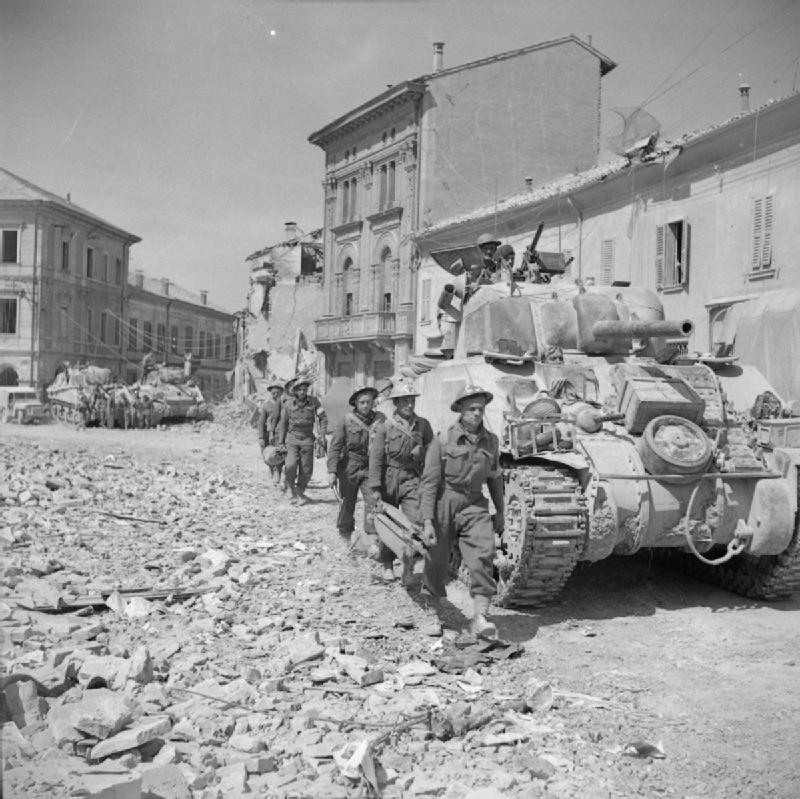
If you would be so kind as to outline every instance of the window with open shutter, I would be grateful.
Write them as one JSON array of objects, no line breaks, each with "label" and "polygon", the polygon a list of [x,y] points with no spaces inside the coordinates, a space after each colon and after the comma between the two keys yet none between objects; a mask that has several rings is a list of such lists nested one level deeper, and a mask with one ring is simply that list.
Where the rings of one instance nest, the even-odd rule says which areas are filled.
[{"label": "window with open shutter", "polygon": [[768,195],[754,199],[753,204],[752,242],[750,272],[754,275],[762,275],[772,267],[772,242],[774,207],[774,195]]},{"label": "window with open shutter", "polygon": [[663,290],[684,288],[688,286],[690,252],[690,225],[685,218],[663,225],[656,226],[656,253],[655,260],[656,282],[658,287]]},{"label": "window with open shutter", "polygon": [[423,279],[421,286],[421,305],[420,321],[425,322],[430,321],[431,317],[431,295],[432,279]]},{"label": "window with open shutter", "polygon": [[664,283],[664,262],[665,226],[661,225],[656,227],[656,242],[655,271],[656,283],[657,287],[663,287]]},{"label": "window with open shutter", "polygon": [[614,239],[607,239],[601,241],[601,259],[600,284],[605,285],[611,285],[614,279]]},{"label": "window with open shutter", "polygon": [[771,249],[773,221],[773,213],[774,199],[772,195],[769,195],[764,198],[763,215],[763,232],[761,252],[761,260],[760,265],[762,269],[770,268],[771,264]]}]

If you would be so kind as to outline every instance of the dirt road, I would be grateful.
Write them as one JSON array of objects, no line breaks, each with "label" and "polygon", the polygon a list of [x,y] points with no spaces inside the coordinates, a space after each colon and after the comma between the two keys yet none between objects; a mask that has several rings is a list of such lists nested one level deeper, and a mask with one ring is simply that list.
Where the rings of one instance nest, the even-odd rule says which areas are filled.
[{"label": "dirt road", "polygon": [[[384,796],[464,796],[452,784],[495,786],[499,796],[594,797],[798,797],[800,787],[800,598],[774,605],[750,601],[666,570],[642,554],[577,569],[557,603],[534,612],[495,611],[493,617],[503,638],[525,645],[522,656],[482,667],[483,687],[496,697],[515,697],[532,675],[551,684],[555,692],[552,708],[537,717],[542,729],[515,746],[428,745],[413,736],[384,749],[381,762],[399,776],[384,788]],[[244,532],[257,538],[259,529],[299,530],[303,545],[319,556],[287,561],[281,585],[334,580],[344,591],[324,600],[325,612],[316,618],[336,621],[372,645],[385,662],[402,663],[409,652],[430,652],[431,642],[394,626],[397,618],[421,615],[414,598],[398,585],[381,585],[375,564],[347,555],[335,531],[336,502],[324,484],[324,466],[318,462],[309,495],[314,502],[302,508],[290,507],[282,493],[266,487],[265,471],[250,430],[231,431],[210,423],[197,427],[176,427],[161,431],[77,430],[55,425],[27,428],[7,425],[0,429],[0,457],[8,475],[23,469],[32,451],[56,467],[61,457],[135,462],[140,470],[166,468],[205,484],[224,476],[252,499],[248,516],[238,512],[235,529],[226,528],[222,509],[206,526],[203,537],[222,546]],[[469,611],[468,596],[461,585],[450,586],[447,624],[458,628]],[[666,758],[631,757],[623,750],[634,741],[660,745]],[[301,787],[292,790],[254,782],[252,787],[265,796],[304,795]],[[163,493],[146,497],[149,514],[178,500]],[[230,625],[251,623],[251,607],[246,602],[234,608]],[[520,764],[522,757],[543,757],[548,765],[544,776]],[[146,549],[151,575],[154,561],[167,553]],[[135,508],[135,484],[125,507]],[[270,598],[270,582],[262,583],[263,597]],[[181,545],[197,543],[186,532]],[[263,556],[251,548],[251,563]],[[324,795],[309,787],[309,796]]]}]

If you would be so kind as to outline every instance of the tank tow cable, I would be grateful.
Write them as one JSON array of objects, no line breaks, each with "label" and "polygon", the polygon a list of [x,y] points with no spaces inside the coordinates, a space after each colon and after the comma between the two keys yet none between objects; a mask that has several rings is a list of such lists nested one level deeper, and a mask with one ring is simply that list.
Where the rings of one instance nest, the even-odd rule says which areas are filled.
[{"label": "tank tow cable", "polygon": [[691,512],[701,483],[697,483],[691,495],[684,518],[682,533],[691,552],[696,558],[706,565],[715,566],[723,564],[742,553],[753,536],[753,532],[743,519],[739,518],[733,539],[728,543],[726,553],[718,558],[712,560],[704,557],[696,548],[690,533]]}]

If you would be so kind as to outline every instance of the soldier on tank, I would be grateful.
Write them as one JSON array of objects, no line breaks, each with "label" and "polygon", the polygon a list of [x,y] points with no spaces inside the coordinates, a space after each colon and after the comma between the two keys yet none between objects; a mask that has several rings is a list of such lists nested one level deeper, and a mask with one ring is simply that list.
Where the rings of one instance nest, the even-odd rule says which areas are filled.
[{"label": "soldier on tank", "polygon": [[476,246],[480,254],[479,263],[472,267],[468,276],[468,283],[474,286],[495,282],[494,277],[497,271],[497,265],[495,261],[496,254],[501,242],[497,239],[489,234],[482,234],[477,239]]},{"label": "soldier on tank", "polygon": [[369,487],[369,463],[370,445],[378,426],[383,424],[385,417],[374,410],[374,404],[379,392],[373,387],[362,387],[355,390],[349,398],[349,403],[353,410],[345,414],[341,422],[333,433],[327,459],[328,482],[332,487],[338,484],[341,501],[337,527],[342,538],[349,540],[355,528],[354,513],[359,491],[364,501],[364,518],[365,550],[373,544],[377,553],[377,539],[372,515],[376,501]]},{"label": "soldier on tank", "polygon": [[[376,502],[384,501],[399,508],[412,523],[421,523],[419,500],[420,479],[427,449],[433,438],[432,428],[427,420],[415,414],[415,401],[418,394],[411,384],[397,384],[388,396],[394,404],[394,414],[377,427],[370,449],[369,466],[369,487]],[[394,580],[393,562],[395,554],[382,543],[379,547],[378,560],[383,567],[383,579]],[[410,578],[409,568],[414,564],[404,564],[403,582],[407,583]]]},{"label": "soldier on tank", "polygon": [[325,440],[327,420],[325,412],[317,398],[309,395],[310,381],[304,378],[298,378],[293,381],[292,395],[285,403],[277,426],[276,446],[286,446],[286,459],[284,467],[284,479],[286,487],[291,493],[290,503],[303,505],[308,501],[305,491],[313,473],[314,450],[315,440]]},{"label": "soldier on tank", "polygon": [[[269,396],[261,406],[257,422],[257,429],[259,437],[259,444],[262,455],[268,446],[275,446],[276,440],[276,430],[281,416],[283,388],[282,384],[276,381],[268,386]],[[269,466],[271,477],[274,485],[279,485],[283,466],[281,462],[277,464]]]},{"label": "soldier on tank", "polygon": [[[493,398],[492,394],[478,386],[468,384],[457,396],[450,409],[459,414],[459,420],[446,431],[434,438],[428,449],[421,484],[421,511],[424,527],[424,539],[428,548],[425,559],[422,594],[430,609],[438,613],[438,602],[446,593],[451,546],[458,545],[463,563],[469,573],[473,606],[472,633],[481,637],[496,637],[496,627],[486,619],[492,597],[496,594],[493,564],[495,553],[495,534],[502,533],[504,526],[504,502],[503,483],[499,462],[499,443],[497,437],[483,426],[485,407]],[[486,483],[496,511],[494,519],[490,516],[488,501],[481,490]]]}]

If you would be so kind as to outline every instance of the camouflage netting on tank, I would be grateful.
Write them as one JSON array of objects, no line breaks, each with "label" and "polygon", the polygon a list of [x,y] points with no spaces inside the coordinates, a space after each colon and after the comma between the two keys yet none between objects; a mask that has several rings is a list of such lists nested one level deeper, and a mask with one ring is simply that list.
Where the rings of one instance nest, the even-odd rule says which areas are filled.
[{"label": "camouflage netting on tank", "polygon": [[158,374],[159,380],[163,383],[168,383],[174,385],[184,383],[186,380],[183,369],[179,367],[174,367],[160,366],[158,369]]}]

